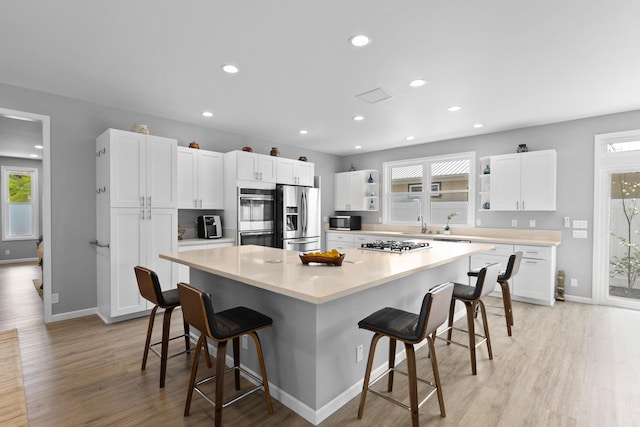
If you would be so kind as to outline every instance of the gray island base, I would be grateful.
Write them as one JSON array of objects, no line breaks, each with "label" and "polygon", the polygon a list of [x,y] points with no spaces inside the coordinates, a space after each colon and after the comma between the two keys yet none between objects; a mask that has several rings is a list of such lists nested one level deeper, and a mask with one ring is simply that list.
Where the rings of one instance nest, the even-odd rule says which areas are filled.
[{"label": "gray island base", "polygon": [[[447,281],[467,282],[469,255],[490,249],[490,245],[446,242],[430,242],[430,249],[414,253],[394,254],[348,249],[342,266],[303,266],[296,252],[253,246],[242,246],[161,254],[161,258],[190,266],[190,284],[212,293],[215,309],[219,311],[236,306],[247,306],[273,318],[273,327],[259,332],[272,396],[316,426],[358,394],[361,390],[371,334],[358,328],[357,322],[378,309],[389,306],[417,313],[424,295],[432,286]],[[241,361],[250,371],[259,372],[254,348],[245,349],[241,347]],[[373,366],[385,369],[388,340],[381,340]],[[397,363],[404,359],[404,348],[398,346]],[[356,347],[363,345],[363,360],[358,361]]]}]

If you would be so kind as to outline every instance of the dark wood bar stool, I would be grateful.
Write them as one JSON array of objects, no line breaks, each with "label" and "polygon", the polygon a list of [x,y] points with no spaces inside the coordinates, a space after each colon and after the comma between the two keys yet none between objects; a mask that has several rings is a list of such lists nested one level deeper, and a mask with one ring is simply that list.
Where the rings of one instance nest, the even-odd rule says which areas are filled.
[{"label": "dark wood bar stool", "polygon": [[[470,351],[471,365],[473,375],[477,375],[476,358],[476,348],[486,341],[490,361],[493,359],[490,337],[485,307],[482,298],[491,292],[499,274],[500,263],[493,263],[481,268],[477,277],[476,285],[472,286],[456,283],[454,285],[452,299],[450,305],[448,327],[443,331],[438,333],[438,337],[446,332],[447,334],[447,344],[453,343],[461,346],[468,347]],[[461,301],[464,305],[466,310],[467,324],[467,331],[453,327],[456,301]],[[476,334],[475,329],[475,313],[478,308],[481,309],[484,331],[484,335]],[[468,344],[460,343],[452,340],[452,332],[454,329],[468,333]],[[476,337],[482,338],[476,342]]]},{"label": "dark wood bar stool", "polygon": [[[184,333],[173,337],[169,336],[170,332],[171,316],[174,309],[180,306],[180,302],[177,288],[166,291],[162,291],[160,283],[157,274],[153,271],[141,266],[134,267],[140,293],[142,297],[153,303],[154,307],[150,314],[141,370],[145,370],[149,351],[150,350],[160,357],[161,361],[160,384],[160,388],[164,388],[168,359],[190,351],[189,325],[184,320]],[[158,308],[164,309],[162,337],[160,341],[152,344],[151,341],[155,317]],[[168,352],[169,341],[185,337],[185,350],[169,355]],[[161,344],[161,351],[159,352],[153,347]]]},{"label": "dark wood bar stool", "polygon": [[[505,318],[508,334],[508,336],[512,336],[512,327],[514,323],[511,296],[509,281],[511,278],[517,274],[523,254],[521,250],[510,255],[505,271],[500,272],[497,281],[500,284]],[[467,273],[471,277],[477,277],[479,270],[478,268]]]},{"label": "dark wood bar stool", "polygon": [[[358,413],[358,420],[363,416],[367,392],[369,391],[390,401],[410,411],[413,427],[419,426],[419,407],[435,393],[437,393],[441,416],[446,416],[434,344],[434,337],[437,327],[446,322],[448,309],[451,301],[454,284],[447,282],[430,289],[423,299],[420,314],[415,314],[393,308],[387,307],[377,311],[358,323],[358,327],[374,332],[370,347]],[[370,388],[376,382],[388,374],[387,392],[392,392],[393,387],[394,371],[408,376],[409,384],[410,407],[394,399],[387,395]],[[417,377],[414,345],[427,338],[434,379],[434,383]],[[375,349],[379,339],[386,336],[390,338],[388,369],[374,380],[370,382],[371,371],[375,353]],[[407,363],[407,373],[395,369],[395,356],[396,344],[398,340],[405,344]],[[417,381],[427,384],[434,389],[418,404]]]},{"label": "dark wood bar stool", "polygon": [[[191,401],[194,390],[204,397],[206,401],[214,406],[215,414],[215,426],[220,427],[223,408],[239,400],[260,389],[264,389],[268,413],[273,413],[271,400],[261,345],[256,331],[271,326],[273,322],[271,318],[251,309],[244,307],[237,307],[215,313],[210,294],[184,283],[179,283],[178,288],[184,317],[189,324],[200,331],[200,338],[197,344],[190,379],[184,415],[189,415]],[[240,366],[240,336],[247,334],[252,337],[256,348],[262,378],[257,378]],[[206,338],[210,338],[217,343],[217,350],[215,375],[196,381],[200,350],[202,346],[206,346]],[[258,385],[230,399],[225,402],[223,396],[224,374],[229,371],[234,371],[235,377],[235,389],[240,391],[240,371],[252,378]],[[233,344],[233,352],[234,366],[227,369],[225,364],[227,343],[230,339]],[[213,400],[200,389],[200,385],[215,381],[215,395]]]}]

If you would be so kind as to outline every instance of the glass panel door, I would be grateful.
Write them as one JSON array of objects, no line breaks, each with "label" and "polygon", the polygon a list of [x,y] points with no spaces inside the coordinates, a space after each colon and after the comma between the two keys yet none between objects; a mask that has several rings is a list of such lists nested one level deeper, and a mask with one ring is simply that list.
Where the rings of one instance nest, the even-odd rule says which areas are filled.
[{"label": "glass panel door", "polygon": [[619,172],[610,174],[609,222],[610,226],[609,259],[609,279],[608,294],[611,299],[621,298],[634,300],[640,302],[640,234],[640,172]]}]

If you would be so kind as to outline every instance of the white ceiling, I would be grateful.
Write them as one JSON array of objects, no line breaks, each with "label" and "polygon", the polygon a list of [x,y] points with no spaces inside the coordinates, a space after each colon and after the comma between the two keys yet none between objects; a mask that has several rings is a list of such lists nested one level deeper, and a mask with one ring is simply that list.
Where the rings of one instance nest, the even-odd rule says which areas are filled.
[{"label": "white ceiling", "polygon": [[[342,155],[434,141],[636,109],[640,109],[640,2],[636,0],[482,0],[315,0],[192,0],[185,2],[170,0],[60,0],[52,1],[26,0],[3,2],[0,19],[0,82],[243,134],[272,141]],[[379,87],[394,96],[390,99],[369,105],[354,96]],[[365,32],[374,42],[365,48],[350,47],[349,36]],[[229,62],[241,68],[237,75],[224,74],[220,67]],[[424,77],[429,83],[421,88],[408,87],[409,80]],[[215,113],[209,120],[200,115],[205,109]],[[446,109],[457,104],[463,109],[453,114]],[[357,113],[366,117],[361,123],[351,120]],[[482,129],[471,128],[474,123],[485,123]],[[404,139],[409,134],[416,137],[411,143]],[[300,128],[308,130],[308,135],[299,135]]]}]

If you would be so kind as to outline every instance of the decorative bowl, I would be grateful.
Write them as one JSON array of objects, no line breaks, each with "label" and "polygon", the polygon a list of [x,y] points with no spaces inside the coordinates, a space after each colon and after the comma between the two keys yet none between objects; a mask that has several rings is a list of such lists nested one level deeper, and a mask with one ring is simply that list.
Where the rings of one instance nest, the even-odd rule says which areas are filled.
[{"label": "decorative bowl", "polygon": [[315,255],[303,254],[298,255],[304,265],[308,265],[310,263],[319,263],[331,265],[341,266],[345,256],[344,252],[338,256],[340,257],[330,257]]}]

